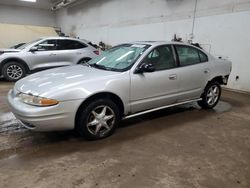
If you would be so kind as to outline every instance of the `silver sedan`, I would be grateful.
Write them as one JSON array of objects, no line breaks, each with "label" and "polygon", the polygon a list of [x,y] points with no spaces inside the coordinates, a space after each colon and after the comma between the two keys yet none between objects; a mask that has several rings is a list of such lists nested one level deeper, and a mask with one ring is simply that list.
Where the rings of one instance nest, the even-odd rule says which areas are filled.
[{"label": "silver sedan", "polygon": [[201,49],[191,45],[181,43],[165,42],[137,42],[119,45],[109,50],[85,64],[67,67],[53,69],[31,75],[18,81],[8,95],[8,101],[15,116],[22,121],[25,126],[29,129],[37,131],[68,130],[75,129],[87,139],[98,139],[106,137],[112,134],[119,123],[121,119],[127,118],[168,107],[196,101],[202,108],[212,108],[218,103],[221,93],[221,84],[227,84],[227,80],[231,70],[231,62],[224,60],[215,58]]}]

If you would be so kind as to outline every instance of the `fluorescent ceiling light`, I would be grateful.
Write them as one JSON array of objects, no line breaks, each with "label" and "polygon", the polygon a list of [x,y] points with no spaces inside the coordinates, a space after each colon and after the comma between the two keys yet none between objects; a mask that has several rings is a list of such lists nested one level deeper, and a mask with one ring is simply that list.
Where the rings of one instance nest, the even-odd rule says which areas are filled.
[{"label": "fluorescent ceiling light", "polygon": [[21,1],[30,2],[35,3],[37,1],[35,0],[18,0]]}]

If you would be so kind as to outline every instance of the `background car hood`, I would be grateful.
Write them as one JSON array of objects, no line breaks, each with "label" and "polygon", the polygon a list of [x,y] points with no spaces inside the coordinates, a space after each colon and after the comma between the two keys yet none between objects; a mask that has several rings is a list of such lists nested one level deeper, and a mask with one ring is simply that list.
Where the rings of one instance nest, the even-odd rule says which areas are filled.
[{"label": "background car hood", "polygon": [[4,53],[13,52],[20,52],[22,50],[18,49],[0,49],[0,53]]},{"label": "background car hood", "polygon": [[53,96],[58,93],[62,90],[67,89],[70,91],[70,88],[75,87],[73,88],[80,87],[84,87],[84,84],[100,84],[100,80],[104,80],[106,76],[108,77],[121,74],[122,73],[103,70],[98,69],[81,65],[77,65],[73,66],[70,66],[59,68],[52,69],[33,74],[22,79],[15,83],[15,89],[21,92],[38,96],[47,97]]}]

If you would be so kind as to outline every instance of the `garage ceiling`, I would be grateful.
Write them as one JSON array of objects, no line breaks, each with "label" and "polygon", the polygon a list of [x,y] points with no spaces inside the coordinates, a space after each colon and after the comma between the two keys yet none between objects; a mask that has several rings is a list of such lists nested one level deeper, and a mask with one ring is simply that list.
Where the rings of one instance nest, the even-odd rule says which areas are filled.
[{"label": "garage ceiling", "polygon": [[35,3],[28,2],[16,0],[1,0],[0,3],[1,4],[8,5],[12,5],[28,7],[44,9],[50,9],[54,3],[58,2],[58,0],[37,0],[37,2]]}]

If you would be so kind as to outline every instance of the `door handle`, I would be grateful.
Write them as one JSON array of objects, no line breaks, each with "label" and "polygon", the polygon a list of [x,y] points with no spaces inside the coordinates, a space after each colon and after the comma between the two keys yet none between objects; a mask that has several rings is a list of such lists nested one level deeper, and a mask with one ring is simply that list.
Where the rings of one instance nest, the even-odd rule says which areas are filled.
[{"label": "door handle", "polygon": [[177,79],[177,75],[175,74],[171,75],[169,77],[170,80],[176,80]]},{"label": "door handle", "polygon": [[206,74],[210,72],[210,70],[209,69],[205,69],[204,72]]},{"label": "door handle", "polygon": [[51,53],[50,56],[55,56],[56,54],[55,53]]},{"label": "door handle", "polygon": [[80,52],[75,53],[78,55],[79,55],[83,54]]}]

